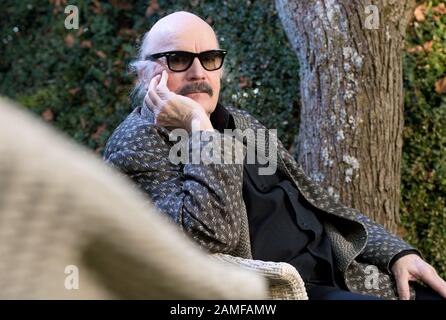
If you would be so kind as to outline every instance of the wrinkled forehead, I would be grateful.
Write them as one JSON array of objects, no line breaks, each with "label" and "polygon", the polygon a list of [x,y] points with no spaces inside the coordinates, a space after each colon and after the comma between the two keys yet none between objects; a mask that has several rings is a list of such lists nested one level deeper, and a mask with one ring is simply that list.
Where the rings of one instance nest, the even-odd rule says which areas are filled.
[{"label": "wrinkled forehead", "polygon": [[178,50],[194,52],[200,52],[219,48],[218,41],[214,32],[210,26],[202,25],[189,25],[187,26],[175,25],[165,26],[150,31],[146,40],[147,42],[144,49],[145,54],[150,54],[167,51]]}]

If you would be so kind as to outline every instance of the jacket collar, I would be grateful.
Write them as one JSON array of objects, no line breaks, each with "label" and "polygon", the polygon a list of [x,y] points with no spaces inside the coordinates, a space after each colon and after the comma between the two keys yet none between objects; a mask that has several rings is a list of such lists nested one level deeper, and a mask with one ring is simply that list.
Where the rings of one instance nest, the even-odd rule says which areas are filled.
[{"label": "jacket collar", "polygon": [[143,118],[148,120],[150,123],[154,123],[155,121],[154,115],[152,110],[147,106],[144,100],[143,99],[142,107],[141,105],[140,113]]}]

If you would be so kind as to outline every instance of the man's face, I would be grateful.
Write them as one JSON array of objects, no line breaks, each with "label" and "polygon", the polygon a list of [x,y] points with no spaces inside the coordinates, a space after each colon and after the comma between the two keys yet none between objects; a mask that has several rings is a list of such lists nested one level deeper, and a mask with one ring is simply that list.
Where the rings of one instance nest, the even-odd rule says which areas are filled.
[{"label": "man's face", "polygon": [[[165,69],[168,73],[168,79],[167,86],[169,90],[178,94],[182,94],[194,100],[200,104],[208,115],[214,111],[218,100],[220,89],[220,82],[222,74],[222,69],[211,71],[204,69],[197,56],[194,60],[190,68],[182,72],[176,72],[169,70],[165,56],[152,63],[153,67],[151,75],[153,77],[159,74]],[[172,30],[164,33],[163,38],[158,38],[159,42],[150,50],[152,54],[169,51],[184,51],[196,53],[211,50],[218,49],[218,44],[214,33],[210,27],[206,28],[201,25],[193,26],[189,28],[181,28],[184,30]],[[185,88],[195,83],[203,83],[211,88],[213,95],[203,92],[183,94]]]}]

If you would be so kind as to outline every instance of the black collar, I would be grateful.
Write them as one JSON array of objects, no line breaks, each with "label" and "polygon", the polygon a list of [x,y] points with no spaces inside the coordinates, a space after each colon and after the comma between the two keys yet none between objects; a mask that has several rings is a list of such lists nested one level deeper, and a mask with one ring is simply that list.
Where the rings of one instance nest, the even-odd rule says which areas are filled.
[{"label": "black collar", "polygon": [[215,109],[211,114],[210,116],[210,120],[214,128],[221,132],[225,129],[235,129],[234,121],[232,116],[230,113],[224,106],[219,103],[217,103],[217,105]]}]

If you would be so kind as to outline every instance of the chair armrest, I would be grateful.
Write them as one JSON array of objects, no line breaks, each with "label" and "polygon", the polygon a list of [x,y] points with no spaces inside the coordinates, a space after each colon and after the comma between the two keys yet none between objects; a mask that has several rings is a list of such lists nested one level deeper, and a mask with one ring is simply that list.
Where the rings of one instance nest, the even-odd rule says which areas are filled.
[{"label": "chair armrest", "polygon": [[308,300],[308,298],[304,283],[298,271],[290,264],[282,262],[274,262],[241,258],[225,254],[218,253],[210,255],[215,259],[219,261],[235,265],[245,269],[259,273],[268,280],[269,288],[269,293],[270,299],[285,300]]}]

